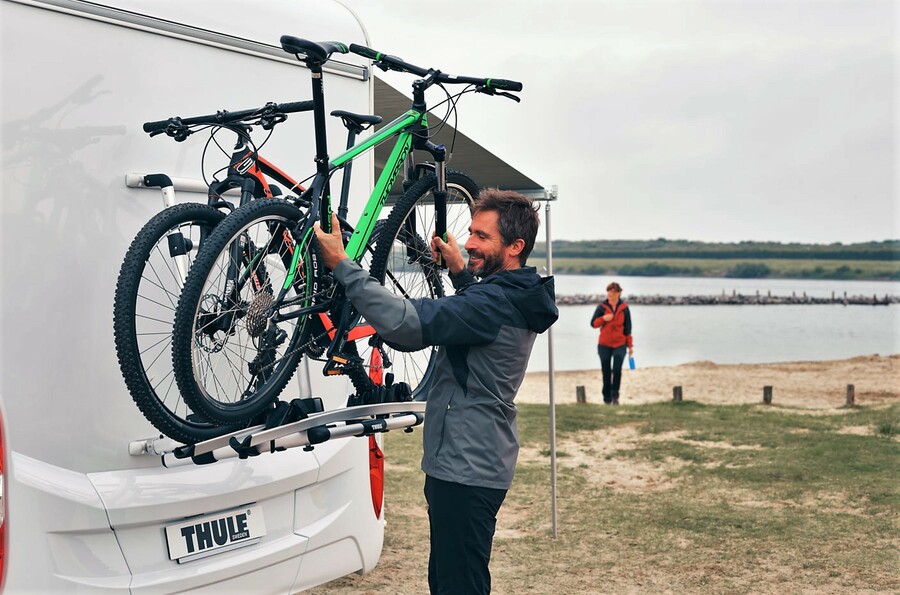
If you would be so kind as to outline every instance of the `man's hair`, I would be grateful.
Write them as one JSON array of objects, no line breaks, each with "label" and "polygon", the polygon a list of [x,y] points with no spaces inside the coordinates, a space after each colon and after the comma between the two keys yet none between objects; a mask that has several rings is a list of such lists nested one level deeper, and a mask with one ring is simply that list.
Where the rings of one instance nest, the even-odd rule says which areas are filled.
[{"label": "man's hair", "polygon": [[494,188],[482,189],[473,209],[473,215],[485,211],[494,211],[498,213],[498,226],[501,237],[502,243],[507,246],[511,244],[517,239],[523,239],[524,247],[519,256],[519,265],[524,266],[533,248],[540,222],[536,206],[527,198],[516,192]]},{"label": "man's hair", "polygon": [[621,286],[616,282],[613,282],[609,283],[606,289],[608,291],[612,290],[613,291],[620,293],[623,291]]}]

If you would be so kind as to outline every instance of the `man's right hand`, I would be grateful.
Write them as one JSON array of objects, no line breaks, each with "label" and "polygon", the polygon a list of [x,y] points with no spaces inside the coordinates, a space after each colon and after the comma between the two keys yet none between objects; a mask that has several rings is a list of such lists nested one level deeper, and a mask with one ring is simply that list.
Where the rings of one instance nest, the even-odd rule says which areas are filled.
[{"label": "man's right hand", "polygon": [[329,269],[334,270],[339,262],[349,257],[345,251],[341,234],[340,225],[336,215],[332,213],[332,220],[331,224],[332,230],[330,234],[321,229],[320,222],[316,222],[314,226],[316,237],[319,243],[320,254],[325,265]]},{"label": "man's right hand", "polygon": [[451,274],[457,274],[465,268],[465,265],[461,251],[453,234],[447,232],[447,242],[445,242],[439,237],[432,233],[431,250],[432,248],[432,257],[436,262],[439,252]]}]

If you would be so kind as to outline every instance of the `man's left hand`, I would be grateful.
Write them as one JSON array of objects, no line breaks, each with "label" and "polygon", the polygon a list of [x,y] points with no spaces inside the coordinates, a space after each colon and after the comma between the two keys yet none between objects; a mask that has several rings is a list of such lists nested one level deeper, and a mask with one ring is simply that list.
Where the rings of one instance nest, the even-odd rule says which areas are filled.
[{"label": "man's left hand", "polygon": [[439,254],[442,256],[450,272],[455,275],[460,273],[465,267],[465,263],[463,259],[461,251],[458,246],[455,236],[448,232],[448,239],[446,243],[433,232],[432,233],[431,243],[432,257],[436,262]]},{"label": "man's left hand", "polygon": [[319,243],[320,253],[325,266],[332,270],[336,268],[337,264],[348,257],[345,251],[339,223],[336,215],[332,213],[331,233],[327,233],[321,229],[321,225],[319,221],[314,226],[316,237]]}]

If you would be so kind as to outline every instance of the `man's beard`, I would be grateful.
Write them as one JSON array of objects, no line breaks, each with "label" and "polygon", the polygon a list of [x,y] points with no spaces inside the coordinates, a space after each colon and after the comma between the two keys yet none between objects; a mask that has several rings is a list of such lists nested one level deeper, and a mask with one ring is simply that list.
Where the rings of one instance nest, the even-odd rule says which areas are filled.
[{"label": "man's beard", "polygon": [[503,270],[503,261],[500,255],[488,255],[476,253],[477,257],[481,259],[481,265],[477,268],[471,263],[472,253],[469,254],[470,259],[467,265],[467,271],[477,277],[484,278],[499,271]]}]

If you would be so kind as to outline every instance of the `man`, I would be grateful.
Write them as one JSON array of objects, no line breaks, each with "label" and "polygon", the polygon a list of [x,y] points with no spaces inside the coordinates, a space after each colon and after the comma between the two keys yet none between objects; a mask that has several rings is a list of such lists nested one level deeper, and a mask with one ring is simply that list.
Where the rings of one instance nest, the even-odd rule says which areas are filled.
[{"label": "man", "polygon": [[512,482],[518,450],[515,397],[523,378],[536,334],[545,331],[558,317],[552,278],[540,278],[534,267],[523,266],[533,247],[540,222],[532,202],[515,192],[488,189],[479,194],[465,246],[470,258],[466,267],[454,237],[432,239],[432,249],[445,259],[457,294],[443,298],[406,300],[392,294],[347,257],[335,218],[332,235],[315,228],[324,264],[332,269],[354,306],[386,340],[410,348],[439,345],[434,371],[423,390],[426,400],[422,465],[430,525],[429,587],[432,593],[490,593],[490,575],[488,567],[497,513]]}]

